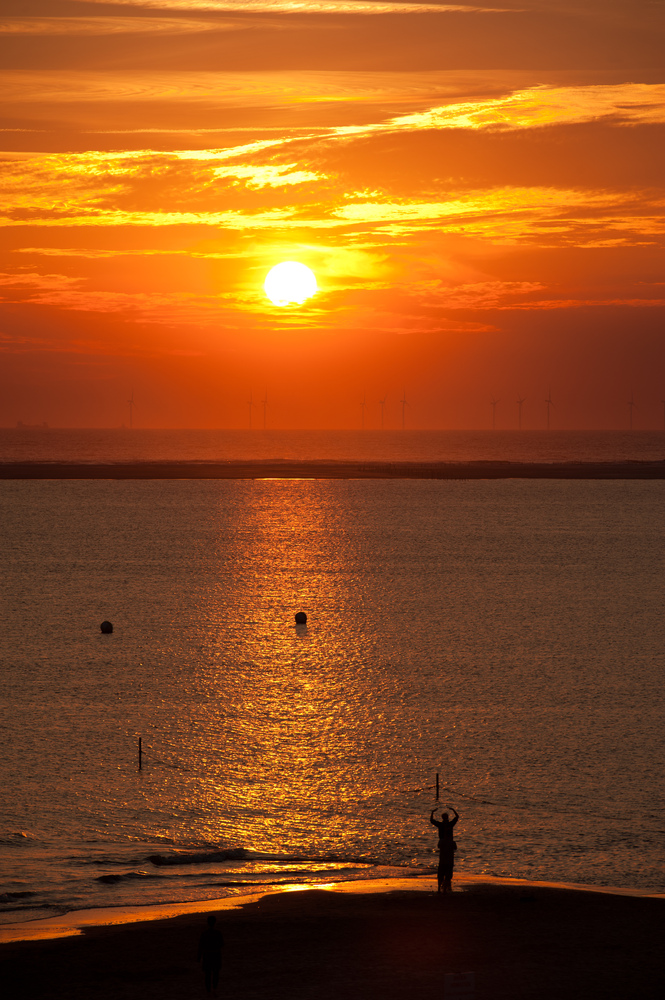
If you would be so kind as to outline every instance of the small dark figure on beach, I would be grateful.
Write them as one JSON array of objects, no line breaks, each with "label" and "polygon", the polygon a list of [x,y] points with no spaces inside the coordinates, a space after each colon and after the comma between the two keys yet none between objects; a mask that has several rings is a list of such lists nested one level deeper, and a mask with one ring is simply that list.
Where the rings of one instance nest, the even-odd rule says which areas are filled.
[{"label": "small dark figure on beach", "polygon": [[200,936],[198,955],[198,961],[202,962],[202,966],[205,980],[205,986],[207,993],[216,992],[218,984],[222,957],[223,939],[221,932],[215,928],[216,918],[213,914],[207,917],[207,927]]},{"label": "small dark figure on beach", "polygon": [[445,893],[452,890],[452,881],[454,865],[454,854],[457,849],[457,845],[453,838],[453,829],[459,819],[459,815],[455,809],[451,807],[455,819],[450,820],[448,813],[443,811],[440,822],[434,819],[435,809],[430,812],[430,823],[438,828],[438,836],[439,862],[437,875],[438,893]]}]

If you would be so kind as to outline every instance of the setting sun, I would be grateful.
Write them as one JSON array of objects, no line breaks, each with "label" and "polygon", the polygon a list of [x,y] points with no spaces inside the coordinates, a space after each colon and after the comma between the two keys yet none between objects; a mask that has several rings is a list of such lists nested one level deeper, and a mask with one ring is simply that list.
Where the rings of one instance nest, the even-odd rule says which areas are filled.
[{"label": "setting sun", "polygon": [[273,267],[268,274],[264,283],[264,288],[267,296],[275,306],[283,306],[293,303],[301,305],[316,293],[318,289],[315,275],[310,268],[301,263],[293,261],[285,261]]}]

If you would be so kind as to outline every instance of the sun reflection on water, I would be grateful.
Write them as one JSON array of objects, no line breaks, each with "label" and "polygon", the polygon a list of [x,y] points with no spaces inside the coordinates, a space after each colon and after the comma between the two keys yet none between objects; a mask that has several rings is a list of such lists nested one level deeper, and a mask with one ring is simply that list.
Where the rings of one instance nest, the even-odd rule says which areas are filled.
[{"label": "sun reflection on water", "polygon": [[[208,682],[219,695],[216,725],[217,778],[209,793],[217,799],[218,816],[208,834],[214,839],[233,838],[264,851],[307,845],[308,852],[330,854],[343,841],[349,843],[349,821],[361,795],[368,798],[380,791],[367,755],[366,733],[372,708],[363,656],[362,605],[351,569],[358,560],[332,493],[304,480],[295,491],[291,484],[270,483],[270,493],[281,492],[280,502],[266,502],[263,490],[254,491],[251,502],[227,531],[228,509],[222,513],[223,532],[216,553],[222,567],[234,566],[232,584],[224,571],[215,592],[201,594],[200,616],[222,624],[223,644],[214,650],[215,670],[208,673]],[[309,614],[308,626],[295,625],[294,614],[302,609]],[[233,636],[233,649],[229,650],[229,630]]]}]

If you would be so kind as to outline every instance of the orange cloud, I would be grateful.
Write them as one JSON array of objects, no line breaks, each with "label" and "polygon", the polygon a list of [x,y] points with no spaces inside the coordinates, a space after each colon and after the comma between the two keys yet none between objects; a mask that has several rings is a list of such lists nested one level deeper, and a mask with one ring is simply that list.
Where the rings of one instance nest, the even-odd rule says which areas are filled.
[{"label": "orange cloud", "polygon": [[[215,11],[249,11],[273,13],[273,12],[299,14],[371,14],[376,15],[400,13],[406,14],[423,13],[470,13],[487,12],[491,13],[506,12],[499,8],[488,8],[479,6],[390,2],[359,0],[116,0],[119,4],[149,9]],[[109,0],[89,0],[93,3],[106,4]]]},{"label": "orange cloud", "polygon": [[0,35],[92,36],[97,35],[132,34],[177,34],[198,33],[210,31],[230,31],[242,29],[243,24],[237,21],[203,20],[180,18],[100,17],[17,17],[0,19]]}]

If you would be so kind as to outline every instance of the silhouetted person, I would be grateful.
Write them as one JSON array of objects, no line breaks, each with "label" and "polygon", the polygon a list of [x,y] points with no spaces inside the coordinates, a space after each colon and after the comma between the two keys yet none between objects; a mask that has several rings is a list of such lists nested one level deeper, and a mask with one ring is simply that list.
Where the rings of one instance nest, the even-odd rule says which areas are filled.
[{"label": "silhouetted person", "polygon": [[439,862],[437,875],[438,893],[444,893],[451,889],[454,865],[454,856],[457,846],[453,838],[453,829],[459,819],[459,815],[455,809],[451,807],[454,814],[454,819],[450,820],[447,812],[442,813],[440,822],[434,819],[434,808],[430,813],[430,823],[438,828],[438,836]]},{"label": "silhouetted person", "polygon": [[207,927],[201,935],[199,943],[198,960],[202,962],[206,991],[210,993],[217,990],[222,957],[223,939],[221,932],[215,928],[216,918],[213,914],[207,917]]}]

